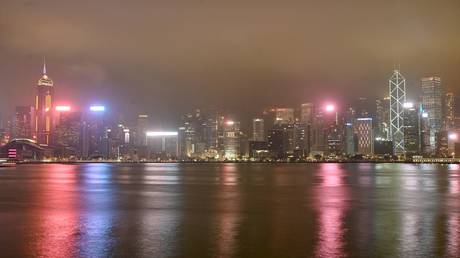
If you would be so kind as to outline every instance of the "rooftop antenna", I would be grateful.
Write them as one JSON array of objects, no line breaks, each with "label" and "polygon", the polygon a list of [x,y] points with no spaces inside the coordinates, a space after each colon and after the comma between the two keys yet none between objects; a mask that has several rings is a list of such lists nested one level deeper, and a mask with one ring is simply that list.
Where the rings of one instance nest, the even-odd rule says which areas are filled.
[{"label": "rooftop antenna", "polygon": [[43,60],[43,75],[46,75],[47,71],[46,70],[46,59],[44,55]]}]

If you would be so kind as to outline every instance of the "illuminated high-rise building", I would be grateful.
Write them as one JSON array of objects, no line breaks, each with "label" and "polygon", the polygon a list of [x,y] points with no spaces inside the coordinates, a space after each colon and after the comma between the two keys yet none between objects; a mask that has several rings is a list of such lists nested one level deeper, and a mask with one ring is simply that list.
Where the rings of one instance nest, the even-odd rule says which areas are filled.
[{"label": "illuminated high-rise building", "polygon": [[228,160],[234,160],[238,158],[241,153],[241,146],[240,142],[242,134],[241,135],[240,127],[240,123],[235,121],[230,120],[226,120],[225,123],[223,130],[224,130],[224,158]]},{"label": "illuminated high-rise building", "polygon": [[13,134],[13,138],[32,138],[32,129],[33,125],[32,121],[33,113],[33,108],[30,106],[18,106],[15,111],[14,126]]},{"label": "illuminated high-rise building", "polygon": [[357,118],[356,121],[355,126],[354,128],[357,139],[357,151],[359,154],[366,155],[372,155],[374,151],[374,140],[373,133],[372,118]]},{"label": "illuminated high-rise building", "polygon": [[454,94],[451,92],[445,94],[445,105],[444,120],[445,126],[447,131],[451,130],[455,128],[455,105]]},{"label": "illuminated high-rise building", "polygon": [[300,122],[304,124],[311,124],[313,120],[314,114],[314,107],[313,103],[305,103],[301,105],[300,116]]},{"label": "illuminated high-rise building", "polygon": [[35,102],[35,130],[38,144],[49,145],[51,141],[51,137],[53,125],[53,110],[54,92],[54,88],[53,81],[48,77],[46,68],[46,64],[44,61],[43,68],[42,77],[38,80],[37,91]]},{"label": "illuminated high-rise building", "polygon": [[253,141],[264,142],[265,140],[265,131],[264,120],[260,118],[256,118],[252,120],[252,139]]},{"label": "illuminated high-rise building", "polygon": [[310,151],[311,151],[312,141],[312,132],[314,117],[315,116],[314,109],[314,104],[312,103],[305,103],[301,105],[300,112],[300,123],[304,128],[304,156],[309,155]]},{"label": "illuminated high-rise building", "polygon": [[419,110],[417,106],[412,103],[406,103],[404,107],[404,140],[406,155],[414,155],[420,153],[420,129]]},{"label": "illuminated high-rise building", "polygon": [[405,86],[406,82],[404,78],[398,69],[395,69],[392,76],[389,80],[390,110],[390,138],[393,142],[394,154],[397,155],[401,155],[405,153],[404,144],[404,110],[403,106],[406,101],[406,91]]},{"label": "illuminated high-rise building", "polygon": [[139,114],[137,118],[136,134],[136,138],[135,143],[137,146],[145,146],[147,143],[146,134],[149,124],[149,116],[145,114]]},{"label": "illuminated high-rise building", "polygon": [[419,124],[420,127],[419,132],[420,141],[419,139],[420,144],[420,148],[421,154],[425,156],[429,156],[431,154],[435,152],[434,148],[435,147],[430,144],[430,130],[428,114],[421,110],[421,113],[419,119],[420,123]]},{"label": "illuminated high-rise building", "polygon": [[294,123],[294,109],[290,108],[276,108],[275,111],[275,124],[279,125],[282,124],[290,124]]},{"label": "illuminated high-rise building", "polygon": [[390,123],[390,97],[384,97],[386,98],[376,100],[376,120],[375,131],[376,137],[384,139],[389,139]]},{"label": "illuminated high-rise building", "polygon": [[78,112],[62,112],[59,117],[59,122],[54,131],[54,138],[53,142],[56,146],[57,150],[57,155],[61,157],[67,157],[72,156],[81,157],[82,153],[82,118],[82,114]]},{"label": "illuminated high-rise building", "polygon": [[428,118],[430,129],[430,144],[435,147],[436,143],[436,134],[442,130],[443,124],[443,98],[444,96],[440,77],[427,77],[421,79],[422,101],[422,107],[424,111],[428,114]]}]

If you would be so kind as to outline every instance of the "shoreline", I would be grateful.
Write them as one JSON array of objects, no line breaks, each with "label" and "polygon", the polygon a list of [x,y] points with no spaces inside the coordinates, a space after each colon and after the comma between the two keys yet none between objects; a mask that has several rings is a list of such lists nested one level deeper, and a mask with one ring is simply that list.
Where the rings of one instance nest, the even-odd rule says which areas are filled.
[{"label": "shoreline", "polygon": [[[269,162],[247,161],[183,161],[141,161],[137,162],[123,161],[112,161],[107,161],[26,161],[16,162],[15,165],[38,164],[195,164],[199,165],[204,164],[320,164],[324,163],[347,164],[460,164],[460,161],[450,161],[452,162],[444,161],[422,162],[400,161],[299,161],[293,162],[283,161]],[[0,168],[2,165],[0,163]]]}]

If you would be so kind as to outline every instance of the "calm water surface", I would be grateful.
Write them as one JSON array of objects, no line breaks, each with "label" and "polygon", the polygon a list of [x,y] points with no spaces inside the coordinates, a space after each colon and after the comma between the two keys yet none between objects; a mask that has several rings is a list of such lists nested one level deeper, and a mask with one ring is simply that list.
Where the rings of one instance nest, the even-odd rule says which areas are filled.
[{"label": "calm water surface", "polygon": [[0,257],[190,257],[393,257],[460,257],[460,167],[455,165],[365,164],[147,164],[127,165],[95,164],[73,165],[48,164],[44,165],[22,165],[15,168],[0,168]]}]

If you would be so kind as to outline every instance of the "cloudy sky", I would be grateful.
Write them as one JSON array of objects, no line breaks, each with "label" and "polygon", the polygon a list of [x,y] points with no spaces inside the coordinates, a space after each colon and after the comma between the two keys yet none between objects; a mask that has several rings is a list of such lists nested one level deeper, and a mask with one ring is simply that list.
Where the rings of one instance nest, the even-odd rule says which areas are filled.
[{"label": "cloudy sky", "polygon": [[[395,64],[400,63],[402,72],[407,77],[409,90],[416,94],[421,76],[438,75],[442,77],[445,88],[459,93],[460,85],[460,0],[376,1],[371,0],[339,1],[282,1],[202,0],[198,1],[148,0],[143,1],[91,0],[68,1],[58,0],[0,0],[0,107],[3,113],[11,112],[16,105],[32,104],[36,82],[39,77],[43,55],[47,59],[49,75],[54,81],[59,101],[81,106],[95,102],[106,103],[114,113],[122,113],[128,118],[140,112],[151,114],[154,119],[166,123],[175,121],[177,115],[194,107],[219,107],[239,113],[255,114],[266,105],[294,106],[307,101],[319,102],[328,99],[344,102],[360,96],[369,97],[381,97],[387,93],[387,81]],[[413,93],[409,98],[416,99]]]}]

